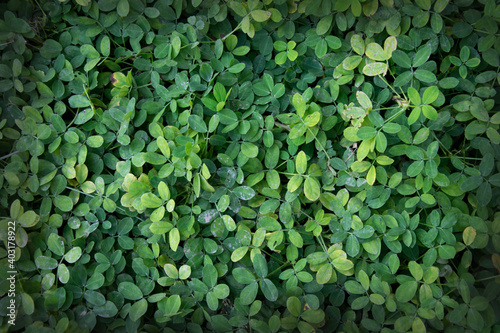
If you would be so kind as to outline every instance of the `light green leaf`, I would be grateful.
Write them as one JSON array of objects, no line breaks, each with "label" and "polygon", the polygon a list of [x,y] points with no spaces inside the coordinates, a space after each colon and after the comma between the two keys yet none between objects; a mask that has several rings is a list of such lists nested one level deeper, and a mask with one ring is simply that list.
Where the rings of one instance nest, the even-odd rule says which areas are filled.
[{"label": "light green leaf", "polygon": [[408,302],[414,297],[418,287],[418,285],[417,281],[409,281],[401,284],[397,289],[395,295],[397,300],[400,302],[404,303]]},{"label": "light green leaf", "polygon": [[296,93],[293,97],[292,102],[292,104],[296,110],[298,115],[301,117],[303,117],[306,110],[306,104],[304,99],[301,94]]},{"label": "light green leaf", "polygon": [[296,169],[299,174],[303,174],[306,172],[307,166],[307,158],[304,152],[302,151],[300,151],[297,155],[295,165],[296,163]]},{"label": "light green leaf", "polygon": [[363,69],[363,74],[367,75],[368,76],[376,76],[380,75],[385,76],[386,73],[388,69],[388,64],[379,62],[376,62],[365,65]]},{"label": "light green leaf", "polygon": [[366,56],[371,59],[377,61],[382,61],[386,60],[386,55],[384,50],[379,44],[375,43],[371,43],[366,46],[366,51],[365,49]]},{"label": "light green leaf", "polygon": [[318,23],[316,27],[316,34],[320,36],[325,34],[329,32],[330,30],[333,19],[333,15],[329,14],[331,15],[324,16]]},{"label": "light green leaf", "polygon": [[316,178],[312,177],[307,177],[304,183],[304,193],[307,198],[312,201],[315,201],[319,199],[321,192],[319,181]]},{"label": "light green leaf", "polygon": [[258,22],[264,22],[270,18],[272,14],[270,11],[260,10],[254,10],[250,13],[253,19]]},{"label": "light green leaf", "polygon": [[79,247],[74,247],[68,251],[65,255],[65,260],[69,263],[74,263],[81,257],[82,253],[82,249]]}]

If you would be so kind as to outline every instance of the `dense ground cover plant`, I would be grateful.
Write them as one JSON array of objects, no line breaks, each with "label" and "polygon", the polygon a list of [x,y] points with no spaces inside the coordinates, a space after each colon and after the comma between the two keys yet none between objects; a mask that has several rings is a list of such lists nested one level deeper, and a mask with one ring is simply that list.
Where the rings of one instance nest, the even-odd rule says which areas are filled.
[{"label": "dense ground cover plant", "polygon": [[[12,0],[0,6],[0,88],[1,126],[0,164],[1,266],[16,269],[16,325],[8,325],[9,286],[7,270],[1,269],[0,316],[3,329],[37,332],[159,332],[360,332],[490,331],[499,329],[500,214],[499,53],[500,6],[496,0],[342,0],[212,1],[190,0]],[[15,221],[15,233],[8,227]]]}]

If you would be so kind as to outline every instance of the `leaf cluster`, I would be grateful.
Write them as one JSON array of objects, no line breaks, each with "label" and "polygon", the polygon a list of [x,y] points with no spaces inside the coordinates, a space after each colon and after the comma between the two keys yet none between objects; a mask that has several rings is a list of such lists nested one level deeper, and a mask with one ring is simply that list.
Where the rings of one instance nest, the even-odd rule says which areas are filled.
[{"label": "leaf cluster", "polygon": [[[492,331],[499,329],[500,257],[500,118],[498,89],[500,81],[500,4],[494,0],[309,0],[299,1],[277,0],[11,0],[0,5],[0,240],[1,277],[0,324],[6,330],[61,332],[322,332]],[[9,328],[7,307],[10,303],[8,271],[16,271],[16,326]]]}]

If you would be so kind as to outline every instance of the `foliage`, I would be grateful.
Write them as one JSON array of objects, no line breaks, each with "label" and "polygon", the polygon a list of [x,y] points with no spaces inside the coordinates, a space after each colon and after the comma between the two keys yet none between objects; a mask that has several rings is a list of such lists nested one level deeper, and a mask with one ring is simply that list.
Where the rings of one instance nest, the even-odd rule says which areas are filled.
[{"label": "foliage", "polygon": [[[1,163],[0,192],[2,267],[16,263],[17,321],[12,330],[35,332],[117,331],[180,332],[362,332],[489,331],[499,329],[500,214],[499,53],[500,6],[496,0],[304,0],[207,0],[12,0],[0,6],[0,51]],[[2,269],[1,323],[7,331],[7,271]],[[15,260],[8,258],[8,222],[16,221]]]}]

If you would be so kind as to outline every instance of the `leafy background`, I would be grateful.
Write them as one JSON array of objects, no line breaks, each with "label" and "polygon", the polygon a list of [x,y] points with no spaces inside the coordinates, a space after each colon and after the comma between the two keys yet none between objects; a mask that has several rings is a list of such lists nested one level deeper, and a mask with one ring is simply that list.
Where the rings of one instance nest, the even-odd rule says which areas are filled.
[{"label": "leafy background", "polygon": [[13,0],[0,4],[1,175],[0,180],[1,249],[2,267],[7,267],[8,221],[16,221],[17,318],[15,327],[7,325],[7,270],[1,270],[0,319],[4,331],[54,332],[158,332],[321,332],[412,331],[487,332],[499,329],[500,212],[500,113],[498,109],[500,4],[494,0],[326,0],[228,1],[208,0]]}]

